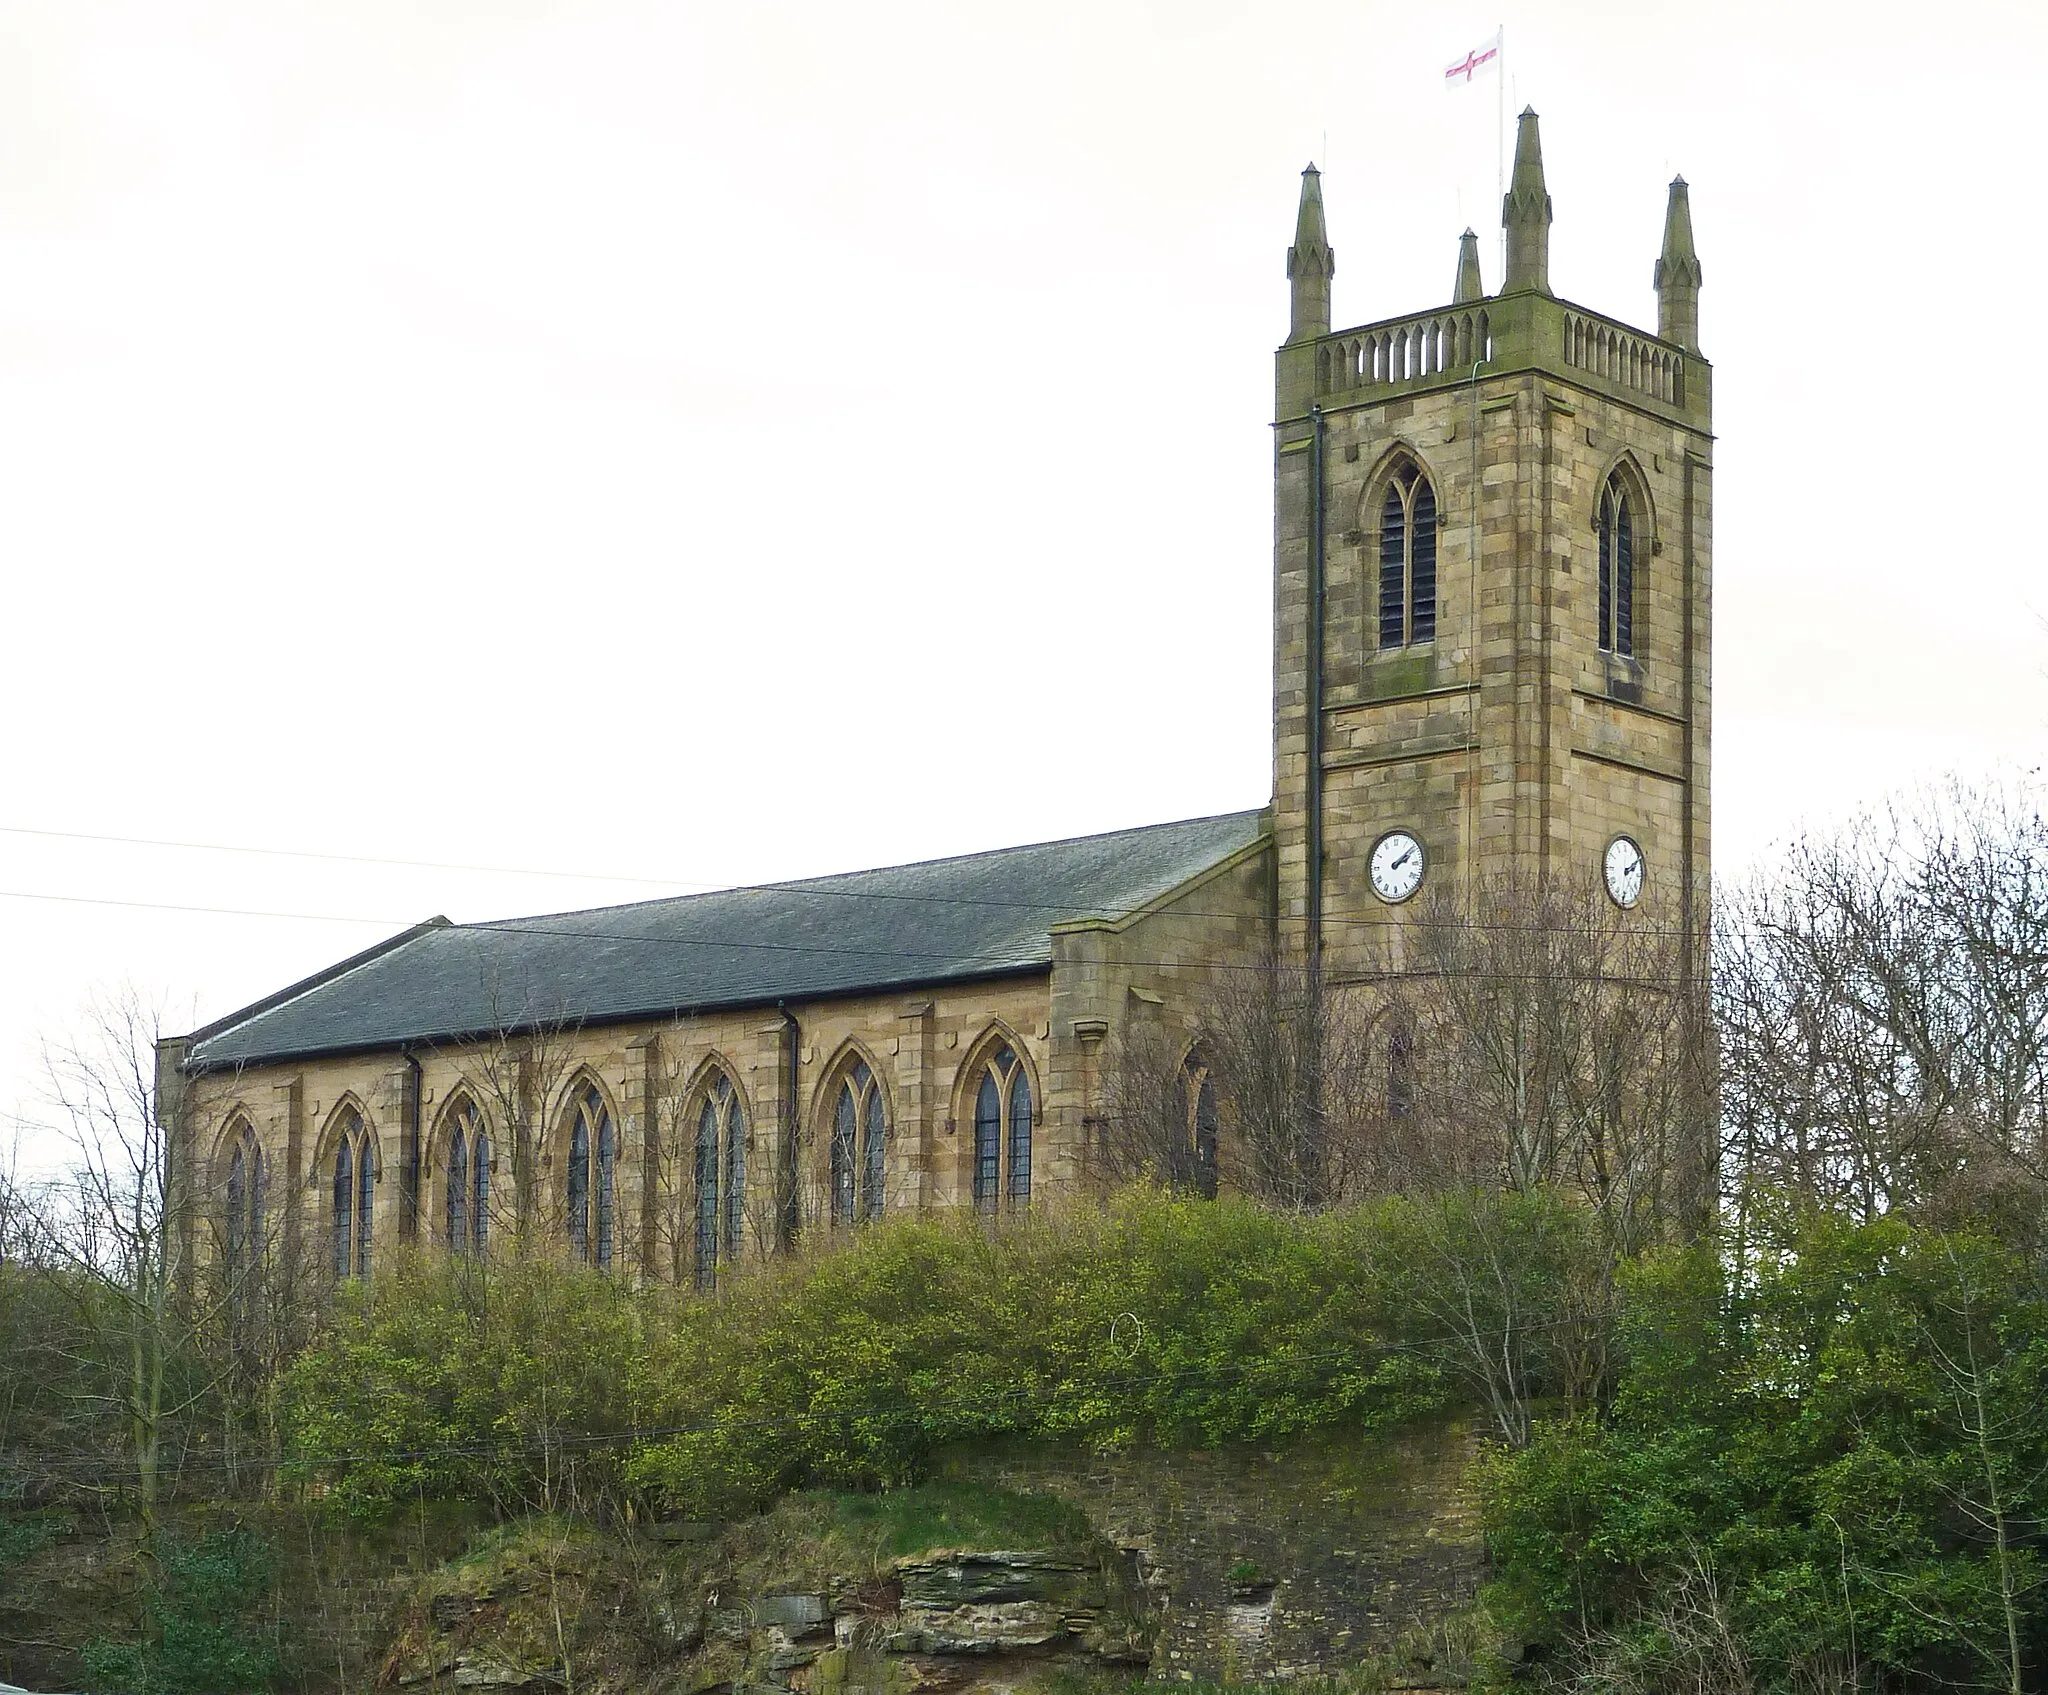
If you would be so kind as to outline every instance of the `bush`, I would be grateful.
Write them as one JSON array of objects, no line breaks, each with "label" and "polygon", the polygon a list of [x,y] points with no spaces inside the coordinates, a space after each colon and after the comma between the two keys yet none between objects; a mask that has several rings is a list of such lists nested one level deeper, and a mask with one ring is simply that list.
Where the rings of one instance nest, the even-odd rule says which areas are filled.
[{"label": "bush", "polygon": [[269,1596],[274,1564],[268,1547],[251,1533],[236,1528],[187,1543],[166,1538],[158,1548],[158,1577],[147,1603],[144,1640],[131,1643],[100,1636],[86,1646],[81,1655],[89,1686],[102,1695],[239,1695],[264,1689],[278,1672],[277,1643],[257,1616]]},{"label": "bush", "polygon": [[992,1232],[970,1221],[909,1222],[876,1228],[847,1250],[740,1290],[707,1318],[671,1327],[651,1363],[666,1382],[693,1381],[705,1390],[678,1418],[689,1430],[636,1448],[628,1475],[671,1510],[707,1515],[762,1501],[787,1487],[892,1488],[917,1478],[935,1450],[953,1443],[1032,1434],[1104,1447],[1271,1440],[1330,1425],[1364,1429],[1438,1401],[1434,1368],[1388,1348],[1373,1324],[1368,1278],[1340,1230],[1235,1202],[1181,1202],[1138,1192],[1093,1215]]},{"label": "bush", "polygon": [[1498,1454],[1487,1467],[1488,1523],[1499,1580],[1493,1600],[1516,1633],[1564,1652],[1569,1676],[1636,1687],[1704,1686],[1707,1659],[1742,1662],[1757,1689],[1790,1689],[1834,1682],[2021,1687],[2048,1641],[2048,1592],[2037,1544],[2048,1505],[2048,1314],[2024,1257],[1978,1237],[1917,1232],[1898,1218],[1858,1227],[1813,1217],[1739,1286],[1707,1250],[1649,1259],[1623,1274],[1617,1343],[1623,1361],[1613,1408],[1541,1426],[1525,1452]]},{"label": "bush", "polygon": [[344,1512],[374,1518],[396,1503],[437,1498],[483,1498],[505,1506],[552,1505],[610,1486],[620,1434],[633,1428],[642,1410],[634,1397],[633,1362],[640,1353],[641,1301],[622,1281],[583,1269],[516,1261],[482,1270],[470,1263],[401,1262],[371,1285],[349,1284],[328,1333],[288,1367],[278,1388],[288,1476],[317,1481]]},{"label": "bush", "polygon": [[1325,1427],[1363,1429],[1442,1403],[1442,1375],[1428,1351],[1390,1342],[1379,1275],[1359,1244],[1373,1229],[1363,1217],[1288,1218],[1243,1202],[1184,1202],[1133,1192],[1098,1212],[991,1229],[973,1220],[893,1220],[859,1232],[851,1242],[761,1270],[712,1298],[545,1263],[408,1265],[366,1290],[349,1289],[330,1331],[285,1374],[280,1405],[294,1471],[347,1511],[371,1516],[426,1497],[479,1496],[521,1509],[637,1491],[659,1512],[705,1517],[756,1508],[792,1487],[868,1490],[913,1482],[941,1446],[1027,1434],[1110,1447],[1270,1441]]}]

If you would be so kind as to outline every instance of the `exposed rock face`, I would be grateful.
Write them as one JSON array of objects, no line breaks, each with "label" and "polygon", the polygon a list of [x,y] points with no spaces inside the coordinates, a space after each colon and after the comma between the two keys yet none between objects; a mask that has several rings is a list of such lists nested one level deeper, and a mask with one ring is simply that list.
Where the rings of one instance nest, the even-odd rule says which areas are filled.
[{"label": "exposed rock face", "polygon": [[[1106,1672],[1171,1681],[1279,1681],[1370,1668],[1379,1687],[1408,1690],[1457,1689],[1470,1677],[1471,1605],[1484,1558],[1464,1480],[1473,1445],[1469,1429],[1443,1424],[1372,1444],[1342,1438],[1285,1451],[1097,1456],[1028,1449],[961,1456],[973,1485],[1023,1507],[1008,1521],[1047,1534],[1047,1546],[1012,1542],[932,1547],[888,1561],[860,1551],[859,1539],[823,1540],[800,1506],[764,1531],[738,1522],[713,1539],[647,1538],[637,1544],[537,1531],[490,1558],[447,1567],[417,1599],[381,1677],[385,1686],[543,1692],[566,1684],[601,1695],[1012,1695],[1059,1672]],[[1043,1510],[1052,1499],[1071,1503],[1046,1531]]]},{"label": "exposed rock face", "polygon": [[1156,1626],[1149,1643],[1153,1675],[1169,1679],[1278,1680],[1335,1672],[1371,1660],[1391,1687],[1430,1688],[1462,1686],[1469,1673],[1463,1631],[1484,1569],[1483,1544],[1467,1478],[1477,1439],[1469,1424],[1447,1421],[1373,1438],[1297,1443],[1283,1450],[1128,1454],[1106,1458],[1042,1447],[964,1453],[954,1461],[954,1475],[1072,1501],[1128,1564]]},{"label": "exposed rock face", "polygon": [[[882,1574],[834,1574],[824,1589],[767,1589],[734,1603],[723,1590],[706,1590],[694,1603],[612,1593],[608,1610],[623,1623],[632,1615],[639,1628],[612,1632],[615,1649],[629,1633],[640,1640],[635,1664],[653,1683],[691,1695],[905,1695],[1008,1690],[1059,1664],[1143,1665],[1153,1621],[1132,1610],[1107,1549],[1097,1562],[1033,1549],[950,1549],[899,1559]],[[481,1573],[470,1586],[445,1588],[420,1604],[385,1669],[385,1683],[407,1689],[454,1687],[534,1693],[569,1682],[555,1643],[545,1638],[555,1591],[517,1567]],[[579,1666],[577,1688],[642,1687],[596,1680]]]}]

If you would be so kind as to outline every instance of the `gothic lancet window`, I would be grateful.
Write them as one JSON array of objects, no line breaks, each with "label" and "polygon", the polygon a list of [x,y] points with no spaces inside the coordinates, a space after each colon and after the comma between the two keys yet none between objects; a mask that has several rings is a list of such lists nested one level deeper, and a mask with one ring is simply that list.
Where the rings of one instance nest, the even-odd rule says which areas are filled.
[{"label": "gothic lancet window", "polygon": [[1013,1205],[1027,1205],[1030,1196],[1033,1123],[1033,1103],[1028,1077],[1014,1050],[1005,1044],[987,1062],[976,1094],[973,1193],[976,1206],[982,1212],[995,1212],[1005,1198]]},{"label": "gothic lancet window", "polygon": [[1218,1192],[1218,1146],[1220,1115],[1215,1078],[1199,1049],[1189,1055],[1183,1066],[1183,1085],[1187,1118],[1187,1143],[1188,1167],[1184,1181],[1187,1189],[1203,1198],[1214,1199]]},{"label": "gothic lancet window", "polygon": [[1601,650],[1623,656],[1633,656],[1634,566],[1637,524],[1636,502],[1619,473],[1609,478],[1601,496],[1598,516],[1599,556],[1598,604],[1598,644]]},{"label": "gothic lancet window", "polygon": [[1417,465],[1405,461],[1388,480],[1379,510],[1379,647],[1384,650],[1432,641],[1435,633],[1438,512],[1433,487]]},{"label": "gothic lancet window", "polygon": [[224,1257],[231,1288],[238,1289],[258,1267],[264,1252],[266,1170],[260,1148],[245,1124],[236,1137],[228,1169],[225,1200]]},{"label": "gothic lancet window", "polygon": [[364,1278],[370,1276],[374,1194],[377,1166],[374,1142],[360,1114],[351,1108],[344,1112],[338,1128],[333,1159],[331,1233],[333,1275],[338,1281],[353,1275]]},{"label": "gothic lancet window", "polygon": [[485,1250],[488,1232],[490,1148],[480,1112],[471,1101],[464,1099],[453,1109],[446,1168],[446,1233],[451,1252],[480,1256]]},{"label": "gothic lancet window", "polygon": [[1389,1037],[1387,1057],[1386,1112],[1390,1120],[1411,1118],[1415,1110],[1414,1033],[1409,1025],[1402,1021],[1393,1027]]},{"label": "gothic lancet window", "polygon": [[464,1125],[459,1120],[452,1129],[446,1161],[447,1215],[446,1226],[449,1249],[457,1254],[467,1252],[469,1240],[469,1154]]},{"label": "gothic lancet window", "polygon": [[886,1155],[886,1113],[879,1084],[865,1061],[857,1061],[841,1086],[837,1101],[830,1146],[831,1218],[835,1225],[863,1222],[881,1216],[885,1195]]},{"label": "gothic lancet window", "polygon": [[471,1151],[471,1199],[472,1207],[470,1227],[473,1252],[481,1257],[488,1245],[491,1195],[490,1190],[491,1158],[490,1141],[478,1118],[472,1138]]},{"label": "gothic lancet window", "polygon": [[735,1260],[742,1249],[744,1234],[746,1124],[743,1106],[729,1077],[720,1072],[706,1090],[696,1125],[695,1277],[699,1288],[714,1287],[719,1259]]},{"label": "gothic lancet window", "polygon": [[573,1258],[607,1270],[612,1264],[615,1250],[615,1186],[617,1142],[609,1111],[596,1085],[585,1085],[578,1095],[570,1131],[565,1196],[570,1247]]}]

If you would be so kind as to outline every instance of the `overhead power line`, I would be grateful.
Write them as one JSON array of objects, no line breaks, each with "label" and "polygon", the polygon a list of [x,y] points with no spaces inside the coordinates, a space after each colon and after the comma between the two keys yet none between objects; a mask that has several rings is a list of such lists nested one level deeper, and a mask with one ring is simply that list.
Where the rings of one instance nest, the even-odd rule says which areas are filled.
[{"label": "overhead power line", "polygon": [[[953,908],[1032,912],[1055,916],[1130,918],[1158,902],[1158,895],[1133,905],[1101,904],[1074,909],[1063,903],[955,893],[933,894],[878,889],[820,886],[871,873],[947,863],[946,859],[761,883],[683,880],[326,853],[314,851],[71,832],[0,824],[0,835],[9,835],[376,866],[667,887],[698,894],[799,889],[809,898]],[[155,909],[339,923],[409,925],[414,919],[258,910],[0,890],[0,898],[43,899]],[[1544,929],[1524,923],[1480,920],[1430,921],[1408,914],[1400,920],[1404,928],[1434,922],[1471,930]],[[1175,917],[1233,920],[1243,917],[1242,911],[1221,912],[1175,907]],[[519,918],[463,927],[515,928]],[[1635,923],[1633,933],[1679,933]],[[530,919],[575,916],[574,912],[525,915]],[[1327,923],[1374,924],[1380,921],[1329,919]],[[972,853],[947,859],[978,859],[986,853]]]}]

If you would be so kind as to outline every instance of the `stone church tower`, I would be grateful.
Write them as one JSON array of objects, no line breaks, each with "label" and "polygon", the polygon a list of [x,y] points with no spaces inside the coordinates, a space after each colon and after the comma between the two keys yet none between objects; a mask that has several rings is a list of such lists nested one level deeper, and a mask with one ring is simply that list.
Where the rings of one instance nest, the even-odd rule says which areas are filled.
[{"label": "stone church tower", "polygon": [[1505,206],[1506,274],[1499,294],[1483,293],[1476,236],[1464,232],[1448,306],[1333,333],[1331,251],[1316,168],[1304,172],[1295,242],[1289,252],[1291,332],[1276,356],[1274,807],[1277,916],[1282,942],[1342,980],[1402,959],[1401,926],[1413,894],[1512,876],[1606,882],[1613,898],[1699,932],[1706,917],[1711,575],[1711,370],[1698,351],[1699,268],[1684,179],[1671,183],[1662,251],[1653,268],[1659,315],[1655,335],[1554,297],[1547,273],[1551,216],[1535,112],[1522,113]]}]

